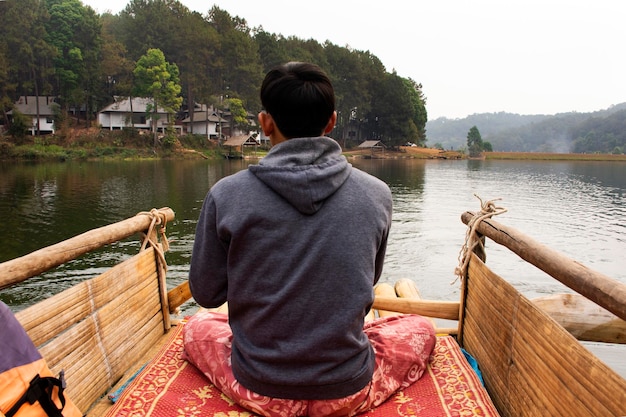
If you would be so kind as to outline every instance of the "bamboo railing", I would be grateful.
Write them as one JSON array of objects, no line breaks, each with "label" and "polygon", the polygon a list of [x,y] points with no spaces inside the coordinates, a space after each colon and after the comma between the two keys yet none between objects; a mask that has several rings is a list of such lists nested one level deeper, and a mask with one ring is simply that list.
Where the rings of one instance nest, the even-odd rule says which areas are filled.
[{"label": "bamboo railing", "polygon": [[[154,218],[147,212],[122,221],[91,230],[59,243],[41,249],[21,257],[10,260],[0,264],[0,289],[23,281],[105,245],[121,240],[148,229]],[[162,216],[168,221],[174,220],[174,212],[169,208],[157,209],[155,214]]]},{"label": "bamboo railing", "polygon": [[[491,219],[485,219],[477,225],[476,231],[497,243],[506,247],[526,261],[537,267],[573,290],[599,305],[622,319],[626,321],[626,284],[620,282],[596,271],[590,269],[576,261],[520,232],[513,228],[507,227]],[[467,225],[475,215],[471,212],[464,212],[460,218]]]}]

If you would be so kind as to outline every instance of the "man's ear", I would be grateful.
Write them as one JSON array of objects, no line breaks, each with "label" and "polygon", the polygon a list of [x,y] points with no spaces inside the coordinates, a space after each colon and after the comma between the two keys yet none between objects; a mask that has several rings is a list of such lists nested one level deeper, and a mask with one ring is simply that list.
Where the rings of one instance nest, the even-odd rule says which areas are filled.
[{"label": "man's ear", "polygon": [[271,115],[265,111],[261,111],[258,115],[259,124],[265,136],[271,136],[274,132],[275,128],[275,124],[273,119]]},{"label": "man's ear", "polygon": [[334,111],[330,118],[328,123],[324,131],[324,135],[325,134],[331,133],[334,128],[336,124],[337,118],[337,113],[338,112]]}]

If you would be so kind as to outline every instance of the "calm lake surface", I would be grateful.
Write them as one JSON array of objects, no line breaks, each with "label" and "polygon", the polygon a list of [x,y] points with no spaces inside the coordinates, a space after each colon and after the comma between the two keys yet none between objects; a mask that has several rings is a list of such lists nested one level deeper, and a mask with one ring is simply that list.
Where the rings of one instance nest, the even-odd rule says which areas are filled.
[{"label": "calm lake surface", "polygon": [[[501,198],[497,203],[509,210],[495,219],[504,224],[515,227],[539,241],[613,278],[626,283],[626,164],[618,162],[491,161],[381,160],[351,159],[353,165],[382,179],[391,187],[394,198],[393,223],[382,281],[393,282],[403,277],[416,281],[425,299],[459,300],[459,286],[454,273],[466,229],[459,217],[466,210],[479,210],[480,204],[475,194],[486,200]],[[166,226],[171,248],[167,255],[169,285],[174,286],[186,279],[197,217],[207,190],[219,179],[247,167],[252,161],[175,161],[76,162],[35,164],[4,163],[0,167],[0,263],[94,228],[124,219],[151,208],[169,206],[176,212],[176,220]],[[0,299],[16,311],[102,271],[108,266],[135,253],[139,245],[136,237],[108,247],[87,259],[80,259],[37,278],[0,292]],[[566,287],[488,241],[487,263],[529,297],[568,291]]]},{"label": "calm lake surface", "polygon": [[[486,200],[501,198],[497,203],[509,210],[495,219],[510,226],[602,273],[626,283],[626,162],[491,161],[381,160],[352,159],[351,164],[382,179],[391,187],[394,199],[393,222],[382,281],[393,282],[401,278],[414,279],[424,298],[457,301],[460,285],[454,274],[467,227],[459,219],[465,210],[477,211],[481,206],[475,194]],[[167,254],[169,287],[173,287],[187,278],[196,221],[206,192],[220,178],[246,168],[252,161],[196,161],[75,162],[35,164],[0,163],[0,263],[92,229],[130,217],[141,211],[168,206],[176,212],[176,220],[166,225],[171,247]],[[0,291],[0,299],[18,311],[82,280],[98,275],[111,265],[135,254],[140,246],[137,236],[102,249],[94,256],[74,261],[27,282]],[[534,267],[487,241],[487,263],[528,297],[570,291]],[[588,347],[626,378],[626,346],[587,344]],[[191,301],[182,308],[182,314],[193,312],[197,306]]]}]

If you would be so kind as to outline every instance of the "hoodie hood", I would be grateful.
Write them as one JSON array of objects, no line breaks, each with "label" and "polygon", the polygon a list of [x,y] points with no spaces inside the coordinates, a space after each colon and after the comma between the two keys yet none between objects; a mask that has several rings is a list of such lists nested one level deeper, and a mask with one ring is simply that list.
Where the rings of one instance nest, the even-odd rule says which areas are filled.
[{"label": "hoodie hood", "polygon": [[267,155],[256,165],[250,165],[249,171],[303,214],[315,214],[323,205],[325,200],[341,187],[350,174],[352,167],[341,153],[341,148],[337,142],[327,137],[317,137],[315,138],[296,138],[285,141],[273,147]]}]

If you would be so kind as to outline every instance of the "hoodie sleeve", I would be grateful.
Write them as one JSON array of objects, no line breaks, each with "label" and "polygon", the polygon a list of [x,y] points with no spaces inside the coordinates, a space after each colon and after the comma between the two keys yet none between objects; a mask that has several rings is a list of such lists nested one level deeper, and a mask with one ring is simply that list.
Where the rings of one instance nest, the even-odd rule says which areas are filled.
[{"label": "hoodie sleeve", "polygon": [[377,284],[382,274],[383,266],[386,253],[387,244],[389,232],[390,230],[391,222],[389,222],[389,225],[385,231],[379,248],[376,254],[375,263],[375,268],[374,285]]},{"label": "hoodie sleeve", "polygon": [[216,225],[216,216],[217,212],[215,203],[210,192],[205,199],[198,221],[190,266],[189,279],[190,289],[193,297],[200,306],[207,308],[217,307],[226,302],[228,285],[227,278],[227,250],[224,244],[218,236]]}]

